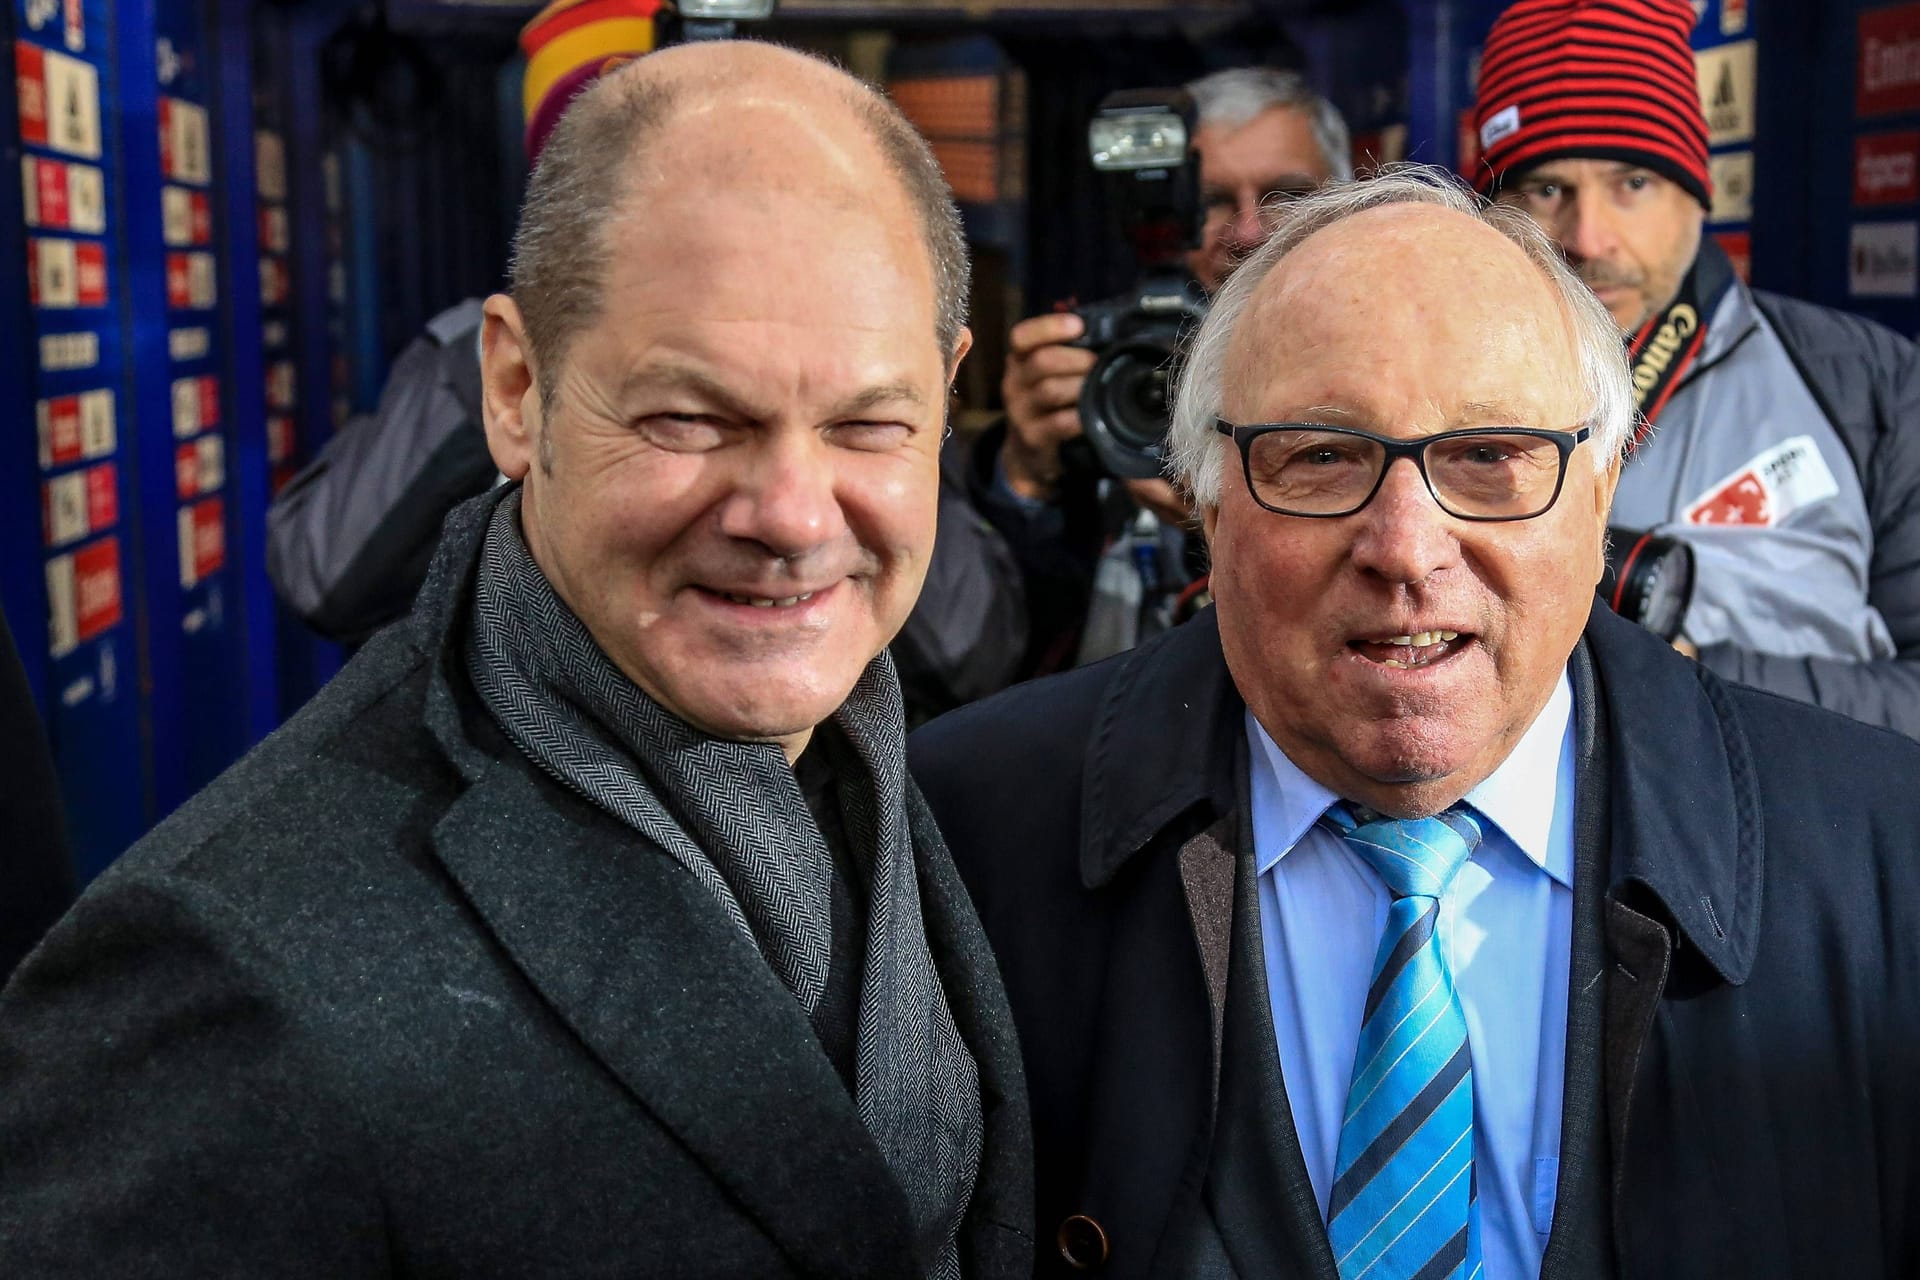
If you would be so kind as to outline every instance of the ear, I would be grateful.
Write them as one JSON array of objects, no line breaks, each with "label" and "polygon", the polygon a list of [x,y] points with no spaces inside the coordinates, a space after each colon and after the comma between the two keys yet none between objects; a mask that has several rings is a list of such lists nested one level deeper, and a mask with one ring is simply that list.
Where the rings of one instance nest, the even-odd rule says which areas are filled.
[{"label": "ear", "polygon": [[496,293],[484,302],[481,351],[482,407],[489,450],[499,470],[510,480],[523,480],[533,465],[542,428],[538,373],[525,337],[522,316],[511,296]]},{"label": "ear", "polygon": [[951,388],[962,360],[970,350],[974,341],[970,328],[963,327],[957,337],[947,363],[946,374],[947,383]]},{"label": "ear", "polygon": [[1624,465],[1624,458],[1615,458],[1606,469],[1595,477],[1593,497],[1596,522],[1600,532],[1598,547],[1599,562],[1594,579],[1596,583],[1603,579],[1606,571],[1607,541],[1607,527],[1612,502]]}]

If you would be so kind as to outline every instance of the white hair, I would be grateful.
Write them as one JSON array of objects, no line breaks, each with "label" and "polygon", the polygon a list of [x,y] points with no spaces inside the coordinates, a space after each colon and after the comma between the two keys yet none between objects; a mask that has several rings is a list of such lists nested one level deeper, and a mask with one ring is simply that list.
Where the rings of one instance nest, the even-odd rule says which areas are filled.
[{"label": "white hair", "polygon": [[1304,114],[1333,181],[1345,182],[1353,177],[1349,130],[1339,110],[1296,72],[1262,67],[1240,67],[1215,72],[1187,84],[1186,91],[1194,98],[1200,127],[1217,126],[1231,131],[1242,127],[1270,108],[1288,108]]},{"label": "white hair", "polygon": [[1588,408],[1583,425],[1591,429],[1596,469],[1603,472],[1623,458],[1636,414],[1623,342],[1609,311],[1568,267],[1554,243],[1525,212],[1485,201],[1445,170],[1425,165],[1398,165],[1368,179],[1321,189],[1277,209],[1274,231],[1215,294],[1209,312],[1191,342],[1177,380],[1168,445],[1167,473],[1203,507],[1217,506],[1226,455],[1232,444],[1214,429],[1222,412],[1226,358],[1234,329],[1254,292],[1278,263],[1309,236],[1358,213],[1395,204],[1431,204],[1454,210],[1492,227],[1520,248],[1553,286],[1563,305],[1577,352]]}]

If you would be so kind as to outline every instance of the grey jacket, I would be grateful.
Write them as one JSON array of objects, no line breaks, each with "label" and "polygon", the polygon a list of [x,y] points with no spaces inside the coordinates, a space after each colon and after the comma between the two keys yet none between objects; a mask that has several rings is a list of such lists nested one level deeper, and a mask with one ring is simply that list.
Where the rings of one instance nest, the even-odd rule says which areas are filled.
[{"label": "grey jacket", "polygon": [[1656,433],[1625,466],[1611,522],[1681,536],[1694,548],[1699,576],[1683,630],[1715,673],[1920,737],[1920,348],[1870,321],[1825,308],[1746,289],[1711,242],[1702,247],[1699,288],[1710,318],[1704,348],[1658,421]]},{"label": "grey jacket", "polygon": [[[321,1278],[712,1276],[905,1277],[913,1272],[907,1204],[798,1004],[702,887],[662,850],[552,782],[509,745],[471,693],[457,658],[474,555],[489,501],[456,510],[415,614],[381,634],[295,719],[136,846],[89,889],[0,995],[0,1276],[100,1280],[152,1276]],[[979,1065],[985,1125],[981,1167],[960,1243],[968,1276],[1012,1278],[1032,1265],[1029,1122],[1009,1010],[979,923],[916,792],[911,793],[926,929],[958,1024]]]},{"label": "grey jacket", "polygon": [[487,491],[498,475],[481,428],[479,340],[483,304],[470,298],[436,316],[395,361],[374,414],[352,417],[276,497],[268,510],[267,569],[282,602],[328,639],[356,644],[407,612],[425,577],[446,513],[461,501]]}]

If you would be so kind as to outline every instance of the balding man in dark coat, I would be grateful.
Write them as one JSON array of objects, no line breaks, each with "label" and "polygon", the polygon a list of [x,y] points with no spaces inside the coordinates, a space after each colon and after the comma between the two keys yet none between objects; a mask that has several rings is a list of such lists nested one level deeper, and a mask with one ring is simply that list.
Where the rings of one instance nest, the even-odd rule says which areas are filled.
[{"label": "balding man in dark coat", "polygon": [[482,352],[489,447],[511,484],[456,511],[413,615],[379,635],[299,716],[137,846],[91,888],[0,1000],[0,1275],[27,1277],[579,1277],[605,1275],[1016,1278],[1031,1266],[1028,1117],[1005,996],[976,918],[906,769],[900,688],[884,651],[916,599],[933,540],[946,396],[963,353],[967,269],[956,209],[927,147],[884,100],[828,65],[768,45],[674,48],[607,75],[574,103],[540,158],[519,228],[511,294],[489,299]]}]

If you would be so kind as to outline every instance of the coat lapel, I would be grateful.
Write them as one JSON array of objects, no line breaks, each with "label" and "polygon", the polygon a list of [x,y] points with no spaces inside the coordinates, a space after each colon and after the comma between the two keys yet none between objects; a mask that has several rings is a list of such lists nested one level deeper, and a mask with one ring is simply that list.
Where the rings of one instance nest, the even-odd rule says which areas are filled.
[{"label": "coat lapel", "polygon": [[[1206,1198],[1225,1251],[1238,1275],[1294,1277],[1337,1280],[1338,1272],[1294,1126],[1272,1021],[1248,803],[1244,786],[1234,825],[1233,892],[1229,911],[1232,961],[1227,981],[1216,1112]],[[1237,768],[1245,776],[1245,748],[1238,752]]]},{"label": "coat lapel", "polygon": [[[1218,1083],[1234,874],[1234,754],[1243,707],[1221,660],[1216,620],[1210,611],[1129,654],[1105,699],[1084,768],[1080,853],[1082,882],[1099,894],[1122,877],[1144,881],[1116,890],[1087,1102],[1088,1130],[1079,1210],[1099,1222],[1112,1244],[1108,1272],[1122,1277],[1161,1274],[1165,1251],[1185,1241],[1186,1215],[1199,1211]],[[1046,1236],[1059,1224],[1042,1222]]]},{"label": "coat lapel", "polygon": [[1587,645],[1576,647],[1570,663],[1576,735],[1574,897],[1562,1094],[1559,1177],[1551,1233],[1542,1260],[1542,1280],[1572,1280],[1613,1275],[1610,1223],[1604,1061],[1607,1002],[1621,994],[1609,977],[1604,921],[1609,861],[1609,819],[1606,751],[1608,734]]},{"label": "coat lapel", "polygon": [[1206,981],[1211,1027],[1210,1047],[1214,1105],[1217,1110],[1237,891],[1235,850],[1240,838],[1238,816],[1229,814],[1181,845],[1178,860],[1183,896]]},{"label": "coat lapel", "polygon": [[674,1133],[805,1274],[901,1276],[914,1270],[906,1203],[803,1014],[753,947],[695,881],[664,853],[512,757],[486,766],[433,830],[436,854],[517,966],[585,1046],[662,1125]]}]

